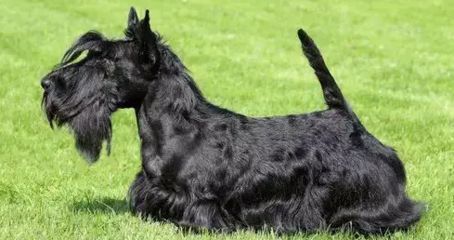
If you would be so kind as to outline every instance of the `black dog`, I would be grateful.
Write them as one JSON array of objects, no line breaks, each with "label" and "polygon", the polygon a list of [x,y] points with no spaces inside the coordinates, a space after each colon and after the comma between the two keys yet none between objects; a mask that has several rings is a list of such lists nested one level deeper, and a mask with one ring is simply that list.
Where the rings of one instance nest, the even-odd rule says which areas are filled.
[{"label": "black dog", "polygon": [[[405,192],[406,177],[403,165],[393,149],[384,145],[369,133],[349,107],[324,62],[315,44],[303,30],[298,31],[304,53],[320,81],[328,110],[308,114],[266,118],[250,118],[210,104],[203,96],[179,59],[157,34],[150,29],[148,11],[140,22],[133,7],[129,14],[126,38],[121,40],[107,40],[99,33],[89,32],[80,37],[64,56],[61,63],[41,81],[44,90],[43,103],[50,124],[69,125],[75,136],[77,149],[90,161],[98,160],[103,142],[107,141],[108,150],[111,136],[110,115],[119,108],[135,108],[141,142],[142,168],[129,190],[131,210],[143,216],[170,221],[182,226],[204,229],[228,231],[243,228],[257,229],[270,228],[282,233],[348,228],[361,233],[380,233],[408,228],[420,219],[422,206],[408,199]],[[86,50],[87,56],[79,61],[74,61]]]}]

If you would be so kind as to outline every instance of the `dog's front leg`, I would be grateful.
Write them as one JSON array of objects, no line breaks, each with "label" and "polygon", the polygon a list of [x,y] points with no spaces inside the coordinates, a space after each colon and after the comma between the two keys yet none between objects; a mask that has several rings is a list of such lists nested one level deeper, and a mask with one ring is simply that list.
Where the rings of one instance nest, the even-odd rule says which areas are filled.
[{"label": "dog's front leg", "polygon": [[136,214],[144,214],[146,211],[146,207],[145,203],[146,197],[146,191],[147,185],[145,177],[143,171],[141,171],[137,174],[136,178],[130,187],[128,194],[129,204],[129,206],[132,212]]}]

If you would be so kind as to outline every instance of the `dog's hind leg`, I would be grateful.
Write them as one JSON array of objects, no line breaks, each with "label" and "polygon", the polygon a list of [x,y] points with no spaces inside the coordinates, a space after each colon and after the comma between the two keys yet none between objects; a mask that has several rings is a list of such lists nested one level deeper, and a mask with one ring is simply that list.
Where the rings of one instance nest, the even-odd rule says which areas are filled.
[{"label": "dog's hind leg", "polygon": [[349,229],[362,234],[383,234],[388,232],[392,232],[400,230],[406,230],[414,223],[420,219],[423,208],[423,204],[414,202],[403,195],[398,199],[391,198],[381,206],[377,207],[371,207],[363,209],[356,209],[342,210],[332,217],[330,221],[330,228],[337,229]]}]

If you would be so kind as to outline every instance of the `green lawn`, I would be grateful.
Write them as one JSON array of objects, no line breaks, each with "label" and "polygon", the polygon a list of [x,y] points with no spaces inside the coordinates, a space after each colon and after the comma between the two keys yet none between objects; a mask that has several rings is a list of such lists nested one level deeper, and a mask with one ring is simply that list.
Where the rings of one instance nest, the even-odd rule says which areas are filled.
[{"label": "green lawn", "polygon": [[[118,111],[113,118],[114,131],[111,157],[103,155],[99,162],[90,167],[77,153],[72,138],[66,130],[51,131],[40,108],[41,95],[40,78],[49,71],[76,37],[89,29],[96,29],[112,37],[121,38],[130,5],[135,5],[140,14],[148,7],[151,11],[153,28],[161,33],[184,61],[207,98],[217,104],[247,115],[262,116],[308,112],[325,108],[319,85],[302,56],[296,34],[297,28],[303,27],[313,36],[323,53],[344,94],[367,128],[381,140],[397,149],[406,167],[408,178],[408,193],[415,199],[428,203],[428,211],[417,226],[408,232],[398,232],[390,237],[398,239],[454,239],[454,5],[451,0],[417,1],[374,1],[373,5],[364,1],[234,1],[213,3],[209,0],[157,1],[126,2],[122,1],[74,1],[0,0],[0,239],[181,239],[272,239],[278,237],[271,233],[240,232],[229,235],[209,234],[184,234],[171,224],[143,221],[128,212],[125,198],[128,188],[140,166],[139,145],[134,115],[131,110]],[[293,239],[347,239],[352,235],[320,233],[282,237]]]}]

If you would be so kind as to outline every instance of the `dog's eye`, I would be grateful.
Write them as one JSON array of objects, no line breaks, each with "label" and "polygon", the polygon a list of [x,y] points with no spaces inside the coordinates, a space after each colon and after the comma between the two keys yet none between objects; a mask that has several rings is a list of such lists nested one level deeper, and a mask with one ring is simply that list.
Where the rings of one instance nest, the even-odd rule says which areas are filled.
[{"label": "dog's eye", "polygon": [[87,53],[87,57],[91,57],[100,56],[101,54],[101,52],[99,51],[94,51],[92,50]]}]

